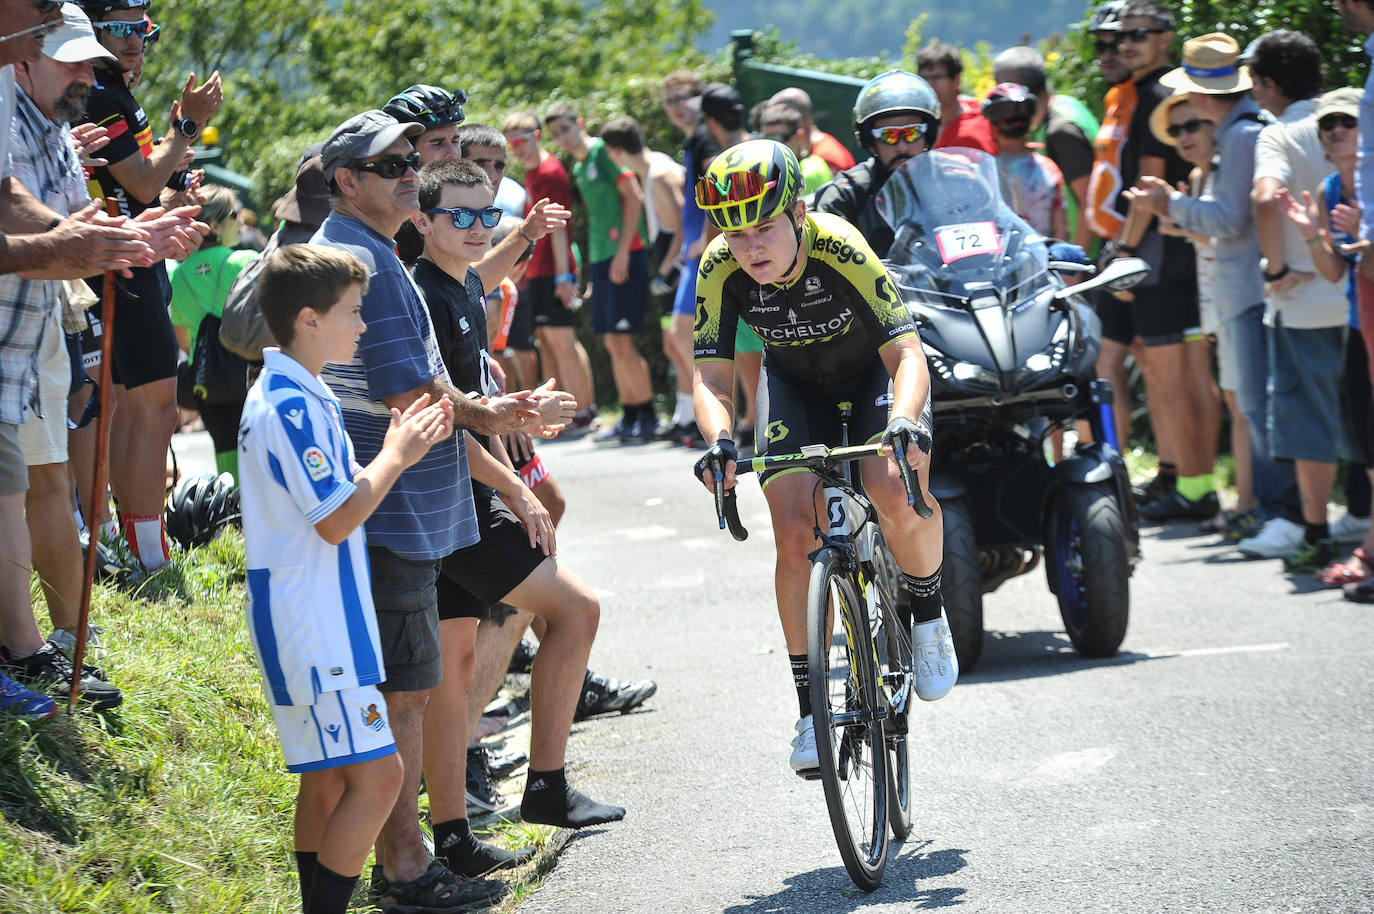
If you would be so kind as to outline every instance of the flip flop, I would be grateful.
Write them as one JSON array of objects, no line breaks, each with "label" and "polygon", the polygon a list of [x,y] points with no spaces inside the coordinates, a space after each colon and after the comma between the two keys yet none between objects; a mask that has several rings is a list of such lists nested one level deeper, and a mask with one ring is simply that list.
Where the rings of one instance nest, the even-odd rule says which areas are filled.
[{"label": "flip flop", "polygon": [[1353,559],[1349,562],[1335,562],[1314,575],[1318,581],[1328,586],[1339,587],[1350,584],[1357,584],[1371,580],[1374,576],[1367,569],[1374,568],[1374,562],[1370,562],[1370,555],[1361,547],[1357,547],[1353,552]]}]

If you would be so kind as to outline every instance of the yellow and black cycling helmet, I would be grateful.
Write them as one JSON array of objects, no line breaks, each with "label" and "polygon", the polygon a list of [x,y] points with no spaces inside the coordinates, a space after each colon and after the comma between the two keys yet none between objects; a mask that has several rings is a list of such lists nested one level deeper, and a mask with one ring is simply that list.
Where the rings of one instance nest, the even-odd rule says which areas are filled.
[{"label": "yellow and black cycling helmet", "polygon": [[736,230],[756,225],[791,209],[803,190],[803,177],[796,155],[785,145],[773,140],[760,139],[747,141],[728,148],[715,158],[695,188],[695,201],[715,226],[722,230]]}]

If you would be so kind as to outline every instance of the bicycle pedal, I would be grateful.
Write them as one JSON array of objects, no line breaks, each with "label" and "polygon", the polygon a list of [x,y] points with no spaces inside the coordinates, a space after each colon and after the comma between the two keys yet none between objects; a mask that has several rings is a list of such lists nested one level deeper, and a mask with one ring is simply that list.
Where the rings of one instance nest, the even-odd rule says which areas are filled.
[{"label": "bicycle pedal", "polygon": [[801,779],[809,781],[816,781],[821,779],[821,772],[819,768],[815,769],[806,769],[795,772]]}]

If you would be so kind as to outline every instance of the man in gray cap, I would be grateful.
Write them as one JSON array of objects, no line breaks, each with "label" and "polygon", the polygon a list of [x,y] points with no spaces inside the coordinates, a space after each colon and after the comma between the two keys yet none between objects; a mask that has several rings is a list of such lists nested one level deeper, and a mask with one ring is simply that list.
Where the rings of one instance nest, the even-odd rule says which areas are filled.
[{"label": "man in gray cap", "polygon": [[[394,252],[393,239],[402,224],[418,211],[418,157],[409,140],[424,131],[421,124],[402,124],[380,110],[368,110],[341,124],[327,140],[321,153],[323,175],[330,188],[331,212],[311,242],[350,251],[367,266],[371,280],[360,313],[367,329],[350,363],[328,365],[321,376],[340,399],[344,424],[354,444],[357,460],[364,465],[380,452],[394,406],[405,410],[421,394],[453,401],[455,429],[466,428],[485,434],[505,434],[538,415],[527,392],[482,403],[465,397],[453,387],[440,354],[422,295]],[[378,687],[387,695],[392,727],[405,768],[405,779],[379,841],[383,905],[406,905],[408,910],[455,910],[459,905],[494,900],[504,892],[501,882],[458,878],[429,854],[419,827],[417,800],[423,755],[423,718],[430,693],[443,679],[435,586],[439,559],[478,540],[464,435],[435,444],[423,459],[403,472],[368,521],[368,553],[387,680]]]}]

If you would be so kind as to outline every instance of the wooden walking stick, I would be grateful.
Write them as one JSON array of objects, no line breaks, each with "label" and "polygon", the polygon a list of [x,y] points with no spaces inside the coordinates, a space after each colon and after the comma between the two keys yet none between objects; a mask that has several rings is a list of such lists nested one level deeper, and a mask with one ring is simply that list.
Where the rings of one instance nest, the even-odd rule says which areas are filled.
[{"label": "wooden walking stick", "polygon": [[[83,582],[73,660],[73,674],[68,696],[68,712],[72,711],[77,703],[84,656],[88,635],[90,606],[99,545],[98,504],[105,499],[109,437],[109,399],[111,386],[112,344],[114,330],[116,270],[106,270],[103,279],[101,311],[101,360],[98,375],[96,433],[96,446],[91,494],[86,510],[88,542],[83,571]],[[107,215],[119,216],[117,201],[106,198],[105,205]]]}]

